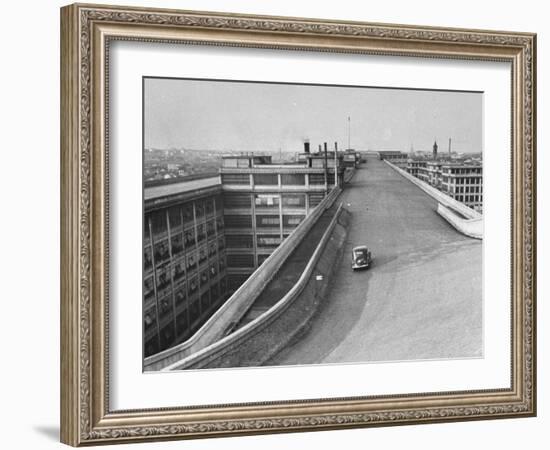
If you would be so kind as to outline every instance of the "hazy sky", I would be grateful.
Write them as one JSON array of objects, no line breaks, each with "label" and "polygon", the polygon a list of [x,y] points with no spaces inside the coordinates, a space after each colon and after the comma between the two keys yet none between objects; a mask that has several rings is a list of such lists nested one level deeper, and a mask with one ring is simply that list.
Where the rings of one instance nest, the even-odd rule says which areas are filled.
[{"label": "hazy sky", "polygon": [[330,150],[336,140],[341,150],[348,147],[348,117],[351,117],[351,148],[361,149],[409,151],[412,145],[417,150],[431,150],[435,138],[442,151],[448,151],[448,137],[452,137],[452,149],[461,152],[482,152],[482,93],[447,92],[359,87],[346,87],[161,79],[146,79],[144,88],[145,148],[180,148],[251,151],[302,151],[304,139],[310,139],[312,150],[317,149],[319,143],[328,142]]}]

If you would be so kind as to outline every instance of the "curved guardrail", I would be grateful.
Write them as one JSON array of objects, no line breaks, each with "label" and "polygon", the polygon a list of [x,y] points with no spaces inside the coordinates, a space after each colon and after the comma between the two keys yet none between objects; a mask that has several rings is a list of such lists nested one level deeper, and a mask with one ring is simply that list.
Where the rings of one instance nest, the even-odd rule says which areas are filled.
[{"label": "curved guardrail", "polygon": [[483,219],[465,219],[449,208],[439,203],[437,210],[438,214],[442,216],[446,220],[456,229],[464,235],[477,239],[483,239]]},{"label": "curved guardrail", "polygon": [[211,317],[193,336],[186,341],[173,347],[146,358],[144,364],[144,371],[159,370],[172,365],[191,355],[195,354],[224,338],[228,328],[234,323],[238,323],[254,302],[259,294],[277,273],[279,269],[327,208],[331,207],[342,190],[336,186],[322,201],[302,222],[264,262],[259,270],[255,271],[239,288]]}]

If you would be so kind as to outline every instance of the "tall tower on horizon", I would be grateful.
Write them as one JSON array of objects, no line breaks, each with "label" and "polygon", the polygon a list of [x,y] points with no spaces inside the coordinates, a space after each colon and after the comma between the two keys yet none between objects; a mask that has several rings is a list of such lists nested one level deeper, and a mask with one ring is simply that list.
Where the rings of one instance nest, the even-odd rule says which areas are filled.
[{"label": "tall tower on horizon", "polygon": [[437,143],[434,139],[433,150],[433,160],[435,160],[437,159],[437,155],[438,147]]}]

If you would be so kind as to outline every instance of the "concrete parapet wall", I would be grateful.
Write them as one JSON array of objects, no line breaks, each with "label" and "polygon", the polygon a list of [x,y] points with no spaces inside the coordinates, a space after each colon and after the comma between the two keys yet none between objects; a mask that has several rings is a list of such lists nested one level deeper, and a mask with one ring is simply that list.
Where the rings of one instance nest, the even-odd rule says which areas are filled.
[{"label": "concrete parapet wall", "polygon": [[463,234],[473,238],[479,239],[483,238],[483,219],[465,219],[457,214],[451,209],[446,207],[439,202],[437,212],[456,229]]},{"label": "concrete parapet wall", "polygon": [[262,265],[260,270],[256,270],[240,287],[212,316],[193,336],[186,341],[169,349],[146,358],[144,362],[144,371],[159,370],[170,367],[191,356],[201,354],[201,351],[231,335],[226,336],[233,326],[239,322],[265,287],[277,273],[279,269],[306,235],[326,209],[330,208],[340,193],[341,188],[334,188],[329,194],[302,222],[291,234],[270,256]]},{"label": "concrete parapet wall", "polygon": [[415,177],[404,170],[385,160],[384,162],[421,189],[440,203],[445,206],[459,213],[468,219],[478,219],[483,220],[483,215],[447,195],[425,182]]},{"label": "concrete parapet wall", "polygon": [[[339,259],[347,233],[348,213],[340,206],[320,241],[297,283],[271,308],[253,321],[205,349],[165,368],[164,370],[193,369],[213,367],[259,366],[266,362],[289,343],[295,336],[303,331],[316,311],[316,307],[328,285],[335,266],[334,262]],[[317,275],[321,275],[321,279],[317,280]]]}]

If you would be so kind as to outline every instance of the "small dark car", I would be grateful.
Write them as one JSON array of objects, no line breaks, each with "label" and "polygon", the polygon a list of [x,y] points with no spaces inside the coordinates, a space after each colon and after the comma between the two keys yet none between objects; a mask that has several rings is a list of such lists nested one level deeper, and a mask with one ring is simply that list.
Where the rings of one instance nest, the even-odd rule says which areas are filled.
[{"label": "small dark car", "polygon": [[369,268],[372,259],[370,250],[365,246],[357,246],[352,249],[352,269],[354,270],[366,268]]}]

